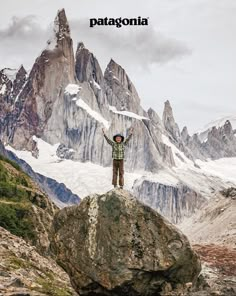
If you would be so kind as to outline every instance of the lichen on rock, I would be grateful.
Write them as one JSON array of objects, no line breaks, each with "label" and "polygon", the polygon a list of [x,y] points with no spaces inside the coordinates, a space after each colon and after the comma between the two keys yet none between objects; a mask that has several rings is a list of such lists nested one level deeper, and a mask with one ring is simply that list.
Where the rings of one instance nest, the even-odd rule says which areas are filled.
[{"label": "lichen on rock", "polygon": [[154,210],[140,202],[128,192],[124,190],[114,189],[102,195],[90,196],[84,199],[79,206],[65,208],[57,213],[54,219],[51,241],[52,250],[55,254],[57,261],[66,271],[69,275],[73,286],[80,295],[155,295],[167,289],[166,285],[172,289],[190,282],[195,283],[201,268],[199,258],[192,249],[186,237],[174,226]]}]

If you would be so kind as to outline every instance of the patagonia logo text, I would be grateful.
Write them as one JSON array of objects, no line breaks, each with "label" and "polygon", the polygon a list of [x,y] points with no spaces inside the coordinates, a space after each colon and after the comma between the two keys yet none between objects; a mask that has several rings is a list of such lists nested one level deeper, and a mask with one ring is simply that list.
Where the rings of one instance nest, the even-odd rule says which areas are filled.
[{"label": "patagonia logo text", "polygon": [[101,26],[114,26],[118,28],[120,28],[123,26],[147,26],[148,24],[149,18],[143,18],[139,16],[140,17],[134,18],[106,18],[91,18],[90,21],[90,27]]}]

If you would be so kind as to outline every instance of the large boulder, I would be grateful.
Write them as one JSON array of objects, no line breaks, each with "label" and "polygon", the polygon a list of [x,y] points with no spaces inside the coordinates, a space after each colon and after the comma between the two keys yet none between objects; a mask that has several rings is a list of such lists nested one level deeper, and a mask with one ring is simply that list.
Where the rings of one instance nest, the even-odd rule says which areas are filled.
[{"label": "large boulder", "polygon": [[58,212],[54,218],[51,242],[51,246],[58,262],[66,271],[69,275],[73,286],[80,295],[157,295],[164,289],[175,288],[190,282],[195,282],[201,269],[199,259],[192,249],[186,237],[163,217],[155,211],[141,203],[126,191],[117,189],[102,195],[87,196],[79,205],[65,208]]}]

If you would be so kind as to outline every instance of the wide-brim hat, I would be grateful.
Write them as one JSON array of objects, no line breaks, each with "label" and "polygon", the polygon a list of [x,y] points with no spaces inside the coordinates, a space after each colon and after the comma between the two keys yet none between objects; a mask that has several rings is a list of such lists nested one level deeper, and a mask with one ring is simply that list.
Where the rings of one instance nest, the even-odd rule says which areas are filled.
[{"label": "wide-brim hat", "polygon": [[113,136],[113,140],[116,141],[116,137],[121,137],[122,138],[121,142],[125,141],[124,140],[124,136],[121,135],[121,134],[117,134]]}]

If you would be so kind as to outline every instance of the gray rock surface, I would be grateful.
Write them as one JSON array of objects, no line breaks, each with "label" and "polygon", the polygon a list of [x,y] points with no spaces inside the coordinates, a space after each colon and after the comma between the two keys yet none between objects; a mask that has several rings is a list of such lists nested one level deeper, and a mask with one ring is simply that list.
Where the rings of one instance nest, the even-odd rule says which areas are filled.
[{"label": "gray rock surface", "polygon": [[178,126],[176,122],[175,121],[173,114],[172,108],[168,99],[165,103],[162,119],[164,126],[167,132],[169,132],[171,136],[172,136],[174,141],[178,142],[180,137],[180,131]]},{"label": "gray rock surface", "polygon": [[12,125],[12,130],[10,139],[16,148],[21,149],[26,148],[30,150],[34,150],[36,145],[32,138],[33,135],[41,137],[53,112],[58,110],[54,104],[64,96],[64,89],[69,82],[75,82],[73,45],[70,36],[70,31],[64,10],[60,10],[54,22],[54,35],[50,41],[48,41],[48,46],[36,60],[30,73],[26,84],[19,97],[19,101],[21,101],[18,112],[19,113]]},{"label": "gray rock surface", "polygon": [[214,126],[208,130],[205,131],[199,134],[195,134],[191,137],[188,137],[184,139],[185,146],[190,149],[194,158],[198,158],[204,160],[208,158],[214,159],[218,159],[224,157],[235,157],[236,153],[236,141],[235,132],[232,127],[231,123],[228,119],[223,126],[218,127]]},{"label": "gray rock surface", "polygon": [[140,99],[136,90],[133,84],[123,68],[119,65],[112,59],[111,59],[106,69],[104,74],[104,78],[106,83],[106,92],[108,101],[110,105],[115,106],[119,110],[125,110],[133,112],[137,114],[144,115],[147,113],[141,108],[140,103]]},{"label": "gray rock surface", "polygon": [[71,286],[69,278],[62,268],[57,265],[55,261],[51,258],[40,255],[34,247],[27,243],[22,239],[12,234],[0,226],[0,296],[35,296],[58,295],[68,296],[77,295]]},{"label": "gray rock surface", "polygon": [[52,249],[55,254],[58,263],[66,270],[70,277],[73,286],[80,295],[157,295],[168,285],[172,289],[189,282],[195,282],[200,271],[200,261],[192,249],[186,237],[158,213],[140,202],[126,191],[120,190],[113,190],[103,195],[96,195],[85,198],[80,205],[65,208],[56,215],[54,220],[51,243]]},{"label": "gray rock surface", "polygon": [[146,204],[152,208],[156,210],[170,221],[175,224],[179,223],[186,217],[193,215],[201,206],[206,200],[205,198],[195,191],[187,186],[181,183],[176,186],[167,185],[149,181],[144,179],[141,183],[139,179],[139,181],[134,183],[134,195],[142,202]]}]

